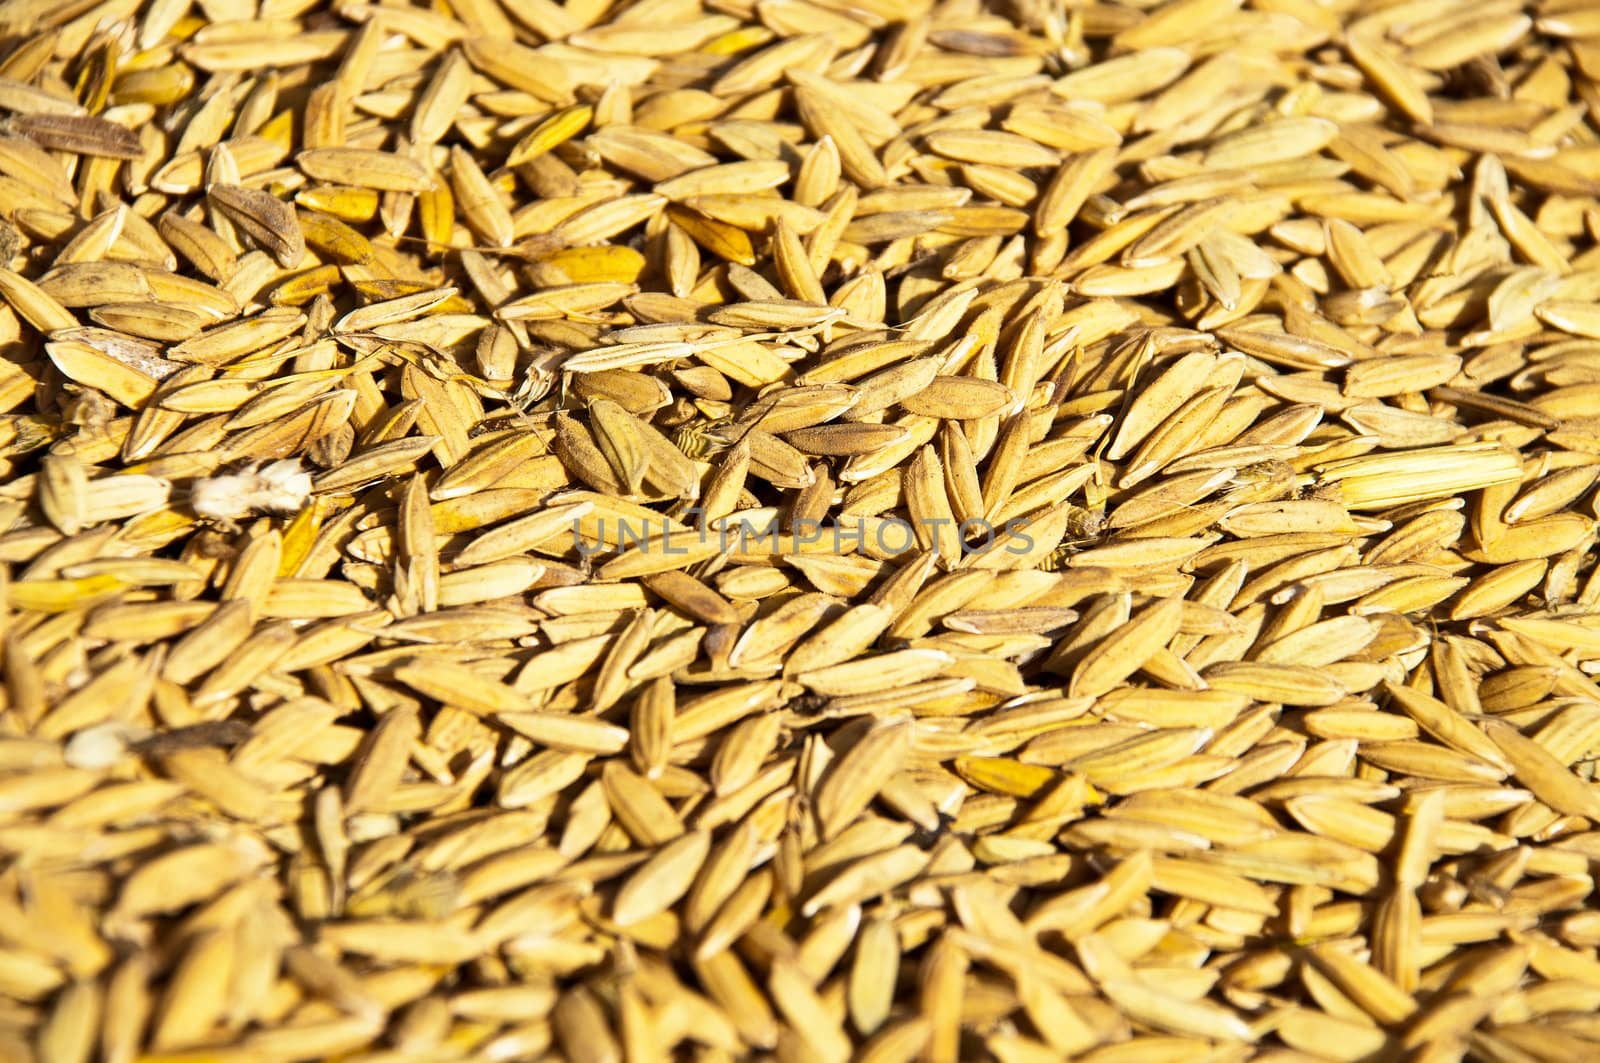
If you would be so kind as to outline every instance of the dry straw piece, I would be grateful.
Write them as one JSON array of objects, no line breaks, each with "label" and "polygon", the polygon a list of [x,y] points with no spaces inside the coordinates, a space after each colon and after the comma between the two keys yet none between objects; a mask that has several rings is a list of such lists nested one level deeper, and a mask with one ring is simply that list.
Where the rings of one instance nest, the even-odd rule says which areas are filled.
[{"label": "dry straw piece", "polygon": [[726,1060],[1582,1060],[1600,1057],[1600,932],[1592,886],[1600,849],[1600,502],[1600,22],[1592,0],[640,0],[0,2],[0,1058],[38,1063]]}]

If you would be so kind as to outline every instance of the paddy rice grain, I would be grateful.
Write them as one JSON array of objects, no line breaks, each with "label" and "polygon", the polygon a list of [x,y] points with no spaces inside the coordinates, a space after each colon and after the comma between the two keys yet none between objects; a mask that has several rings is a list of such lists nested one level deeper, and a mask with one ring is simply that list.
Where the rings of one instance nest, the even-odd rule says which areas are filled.
[{"label": "paddy rice grain", "polygon": [[0,1057],[54,1063],[178,1060],[848,1059],[1582,1059],[1596,1053],[1593,874],[1600,809],[1600,569],[1595,564],[1600,338],[1600,22],[1585,3],[1113,3],[653,0],[630,4],[3,3],[0,36]]}]

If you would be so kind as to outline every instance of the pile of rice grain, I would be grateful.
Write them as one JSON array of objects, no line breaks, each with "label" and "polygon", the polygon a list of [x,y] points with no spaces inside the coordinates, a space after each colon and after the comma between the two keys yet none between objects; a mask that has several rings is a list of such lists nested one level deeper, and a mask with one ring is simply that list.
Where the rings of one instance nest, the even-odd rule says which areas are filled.
[{"label": "pile of rice grain", "polygon": [[1591,0],[433,0],[0,0],[0,1058],[29,1063],[778,1060],[1220,1063],[1250,1059],[1535,1062],[1599,1058],[1600,570],[1595,557],[1600,435],[1600,7]]}]

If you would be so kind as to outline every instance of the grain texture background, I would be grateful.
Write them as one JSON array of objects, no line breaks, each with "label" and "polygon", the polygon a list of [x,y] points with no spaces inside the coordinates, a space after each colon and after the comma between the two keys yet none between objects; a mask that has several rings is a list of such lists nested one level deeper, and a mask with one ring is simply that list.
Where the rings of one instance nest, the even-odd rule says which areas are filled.
[{"label": "grain texture background", "polygon": [[1565,1062],[1599,1057],[1600,571],[1595,559],[1600,409],[1600,11],[1591,0],[946,0],[436,0],[0,0],[0,1057],[25,1063],[780,1060]]}]

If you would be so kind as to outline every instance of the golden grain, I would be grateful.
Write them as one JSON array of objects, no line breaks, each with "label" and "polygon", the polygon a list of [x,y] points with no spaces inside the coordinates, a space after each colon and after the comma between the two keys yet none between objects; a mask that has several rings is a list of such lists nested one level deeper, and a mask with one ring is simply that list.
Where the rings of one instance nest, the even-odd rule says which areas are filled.
[{"label": "golden grain", "polygon": [[1595,522],[1600,157],[1593,148],[1600,23],[1581,1],[1359,5],[1193,0],[1098,4],[594,2],[60,4],[11,0],[0,77],[0,661],[0,1056],[10,1059],[791,1059],[1585,1058],[1598,1038],[1590,863],[1599,819]]}]

